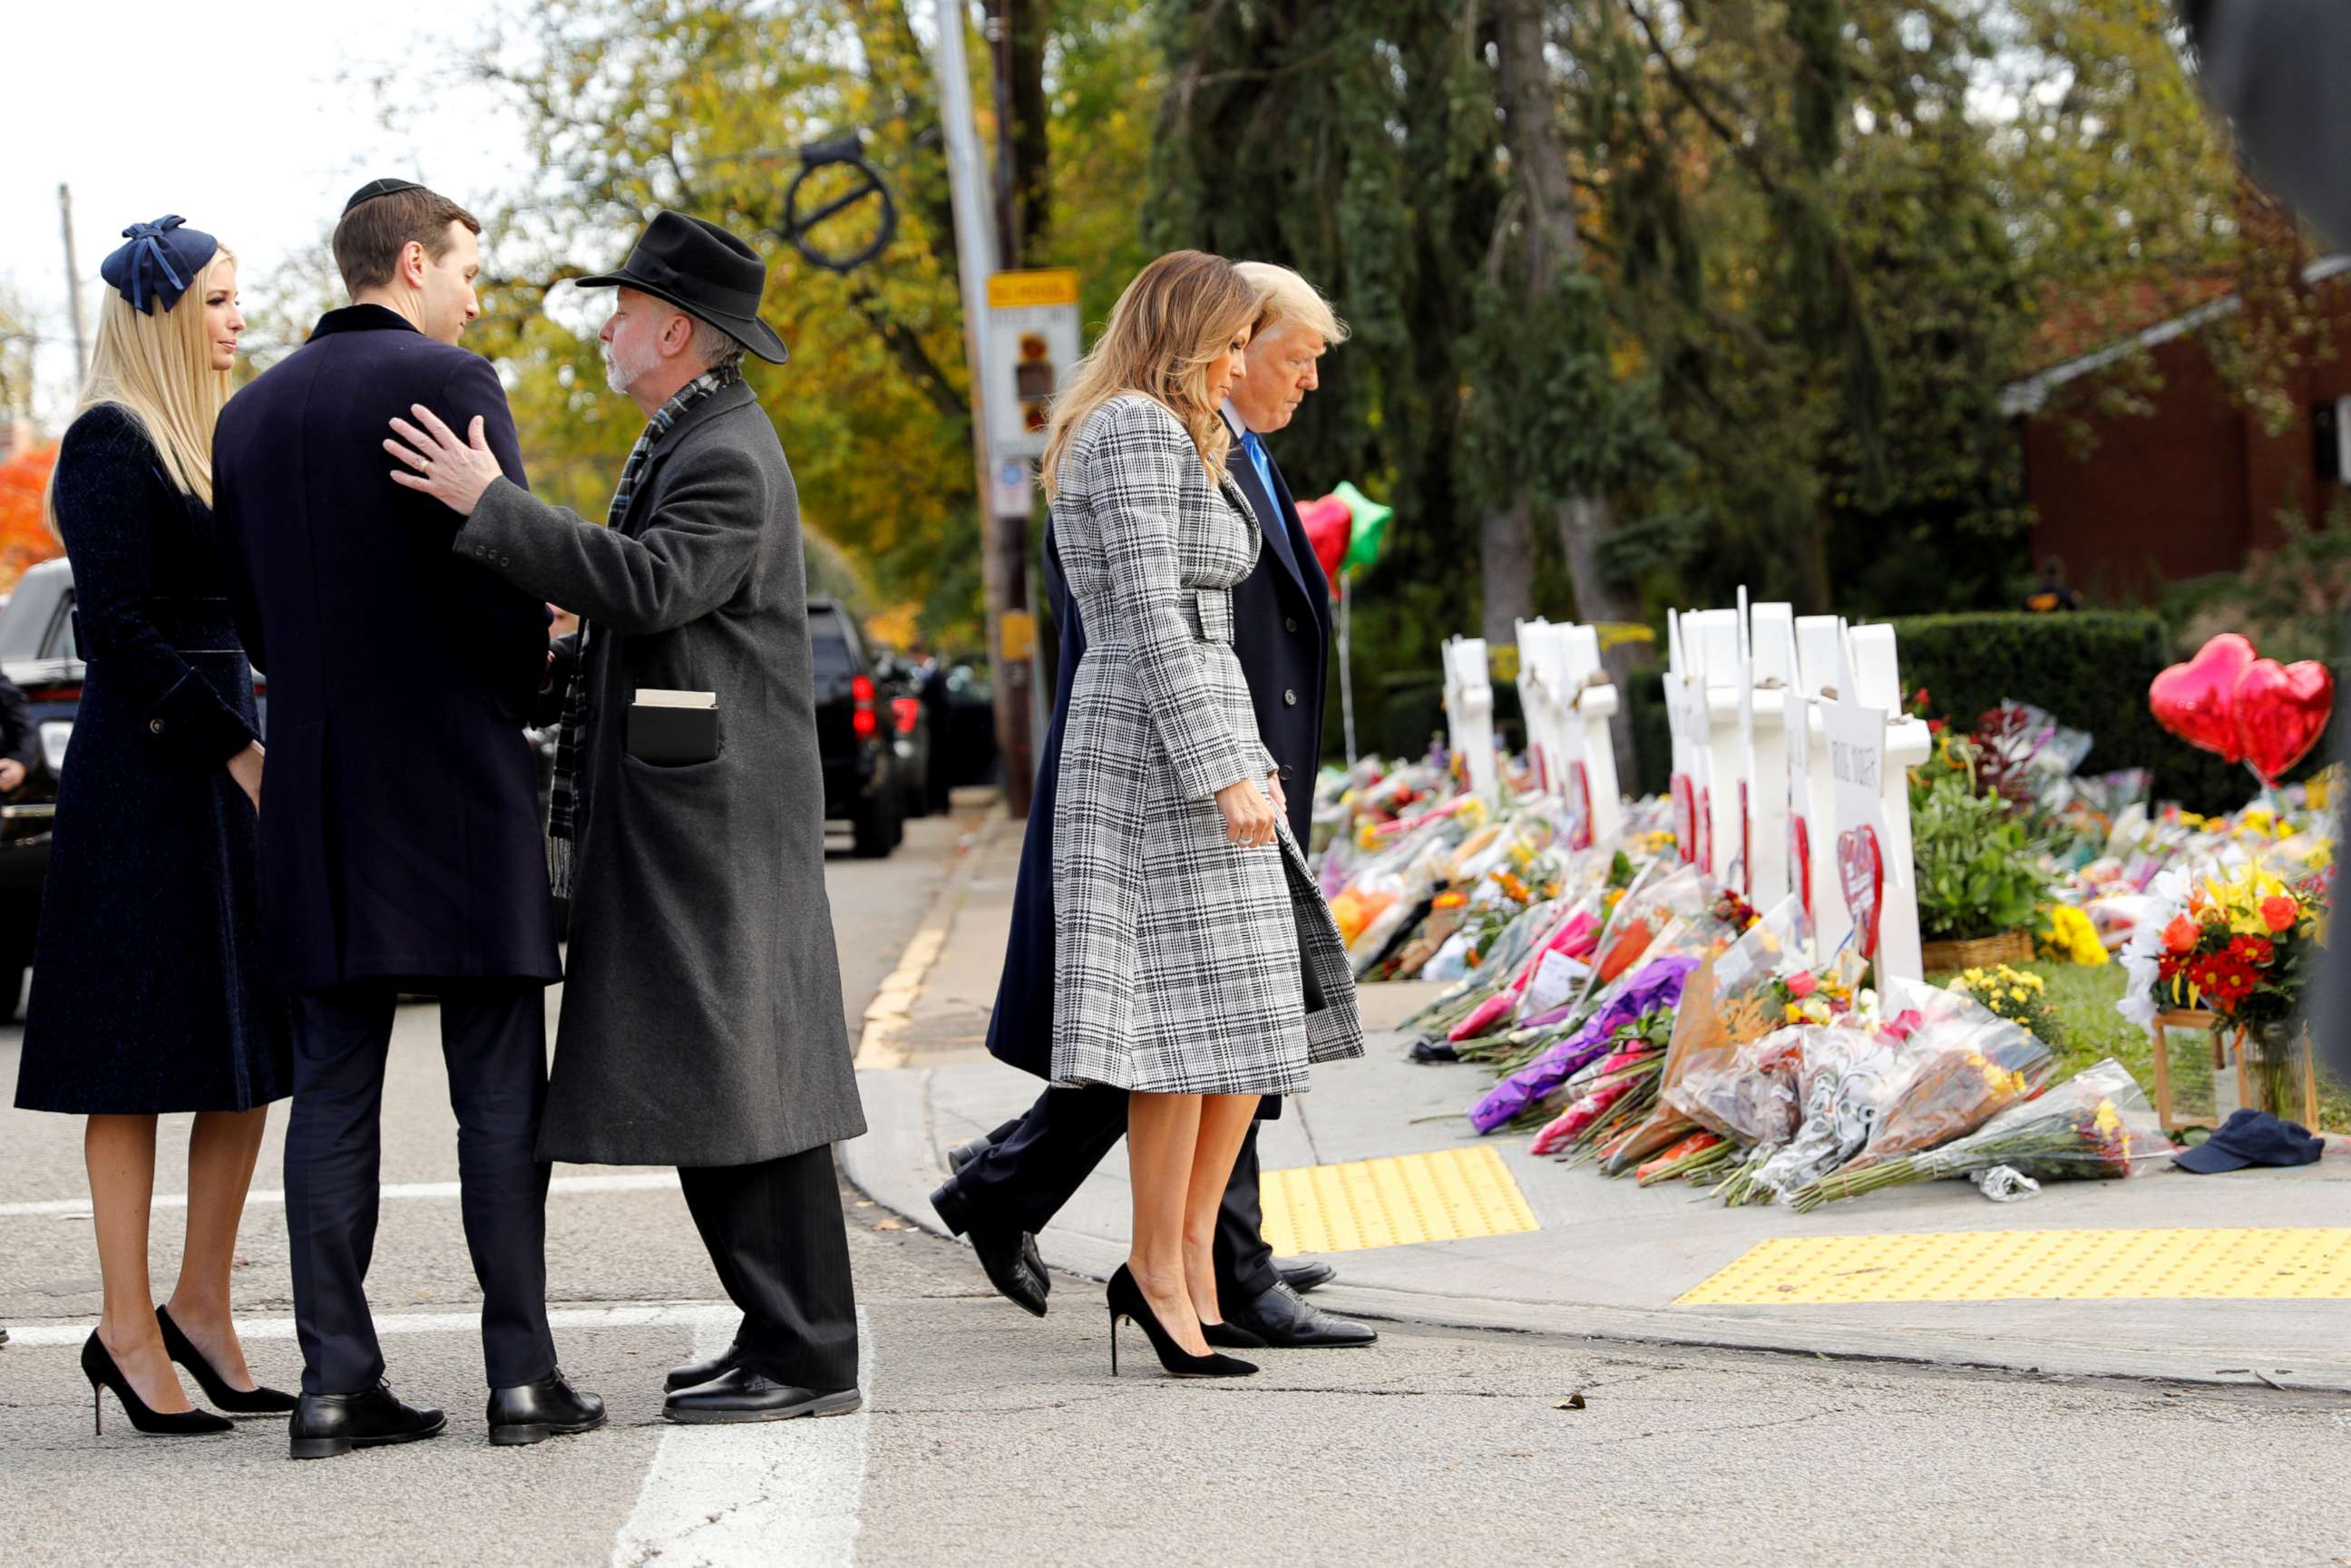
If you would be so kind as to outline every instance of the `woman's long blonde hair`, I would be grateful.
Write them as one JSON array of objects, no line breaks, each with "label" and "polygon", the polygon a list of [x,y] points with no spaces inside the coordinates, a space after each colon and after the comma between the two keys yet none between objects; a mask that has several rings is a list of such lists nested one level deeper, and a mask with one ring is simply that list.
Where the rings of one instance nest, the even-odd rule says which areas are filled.
[{"label": "woman's long blonde hair", "polygon": [[[150,314],[137,310],[117,289],[106,289],[89,367],[75,406],[76,416],[99,403],[115,403],[126,409],[145,429],[173,486],[210,507],[213,500],[212,442],[218,413],[233,389],[230,372],[213,370],[205,304],[218,268],[235,262],[234,253],[221,246],[172,307]],[[47,506],[50,528],[56,528],[53,501]]]},{"label": "woman's long blonde hair", "polygon": [[1231,435],[1207,390],[1207,369],[1259,314],[1256,292],[1228,260],[1203,252],[1185,249],[1164,256],[1148,264],[1123,291],[1093,350],[1075,366],[1069,384],[1052,403],[1041,474],[1049,497],[1057,492],[1061,465],[1074,437],[1093,413],[1122,393],[1139,392],[1166,406],[1191,434],[1210,476],[1221,478]]}]

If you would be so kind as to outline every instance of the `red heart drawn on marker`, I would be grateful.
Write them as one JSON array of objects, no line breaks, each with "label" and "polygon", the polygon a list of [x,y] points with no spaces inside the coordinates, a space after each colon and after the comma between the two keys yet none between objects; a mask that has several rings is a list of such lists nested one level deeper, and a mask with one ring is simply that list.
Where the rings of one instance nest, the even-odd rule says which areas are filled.
[{"label": "red heart drawn on marker", "polygon": [[1742,778],[1739,785],[1739,799],[1740,821],[1740,855],[1742,895],[1751,900],[1754,893],[1752,869],[1752,821],[1750,813],[1748,780]]},{"label": "red heart drawn on marker", "polygon": [[1696,813],[1698,847],[1697,862],[1704,873],[1710,877],[1716,874],[1715,851],[1711,808],[1710,786],[1698,789]]},{"label": "red heart drawn on marker", "polygon": [[1590,849],[1593,841],[1593,805],[1589,780],[1584,762],[1579,759],[1571,764],[1569,779],[1572,807],[1575,826],[1571,846],[1577,850]]},{"label": "red heart drawn on marker", "polygon": [[2241,753],[2265,784],[2273,785],[2307,754],[2324,733],[2334,704],[2334,677],[2326,665],[2308,660],[2283,666],[2270,659],[2259,659],[2246,668],[2235,687],[2235,714]]},{"label": "red heart drawn on marker", "polygon": [[1695,810],[1692,786],[1687,775],[1676,773],[1670,781],[1674,815],[1676,841],[1679,857],[1684,863],[1695,863],[1698,848],[1695,822]]},{"label": "red heart drawn on marker", "polygon": [[2245,758],[2236,717],[2237,690],[2241,678],[2256,659],[2255,646],[2241,633],[2221,633],[2209,640],[2189,662],[2167,667],[2150,682],[2149,701],[2152,714],[2168,729],[2196,747],[2220,754],[2232,763]]},{"label": "red heart drawn on marker", "polygon": [[1844,831],[1837,841],[1837,860],[1842,887],[1853,919],[1858,948],[1864,959],[1874,958],[1877,946],[1883,887],[1883,859],[1874,828],[1864,825]]},{"label": "red heart drawn on marker", "polygon": [[1809,851],[1809,833],[1806,820],[1801,815],[1792,815],[1790,821],[1790,855],[1807,931],[1811,929],[1813,918],[1813,872]]}]

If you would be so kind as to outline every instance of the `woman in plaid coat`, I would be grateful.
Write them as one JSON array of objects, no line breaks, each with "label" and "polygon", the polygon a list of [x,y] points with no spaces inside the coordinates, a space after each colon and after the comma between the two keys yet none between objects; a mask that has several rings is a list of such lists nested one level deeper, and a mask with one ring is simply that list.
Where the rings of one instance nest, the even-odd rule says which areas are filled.
[{"label": "woman in plaid coat", "polygon": [[1230,435],[1217,412],[1236,379],[1257,310],[1254,290],[1220,257],[1179,251],[1147,266],[1119,299],[1102,340],[1055,406],[1045,464],[1055,548],[1089,638],[1072,683],[1053,819],[1056,964],[1053,1079],[1128,1089],[1134,1233],[1128,1268],[1112,1281],[1112,1313],[1144,1326],[1169,1370],[1212,1375],[1255,1370],[1247,1363],[1207,1354],[1207,1343],[1237,1343],[1217,1310],[1211,1249],[1218,1203],[1259,1095],[1303,1091],[1310,1063],[1362,1054],[1350,967],[1334,924],[1287,827],[1274,763],[1258,736],[1248,687],[1234,652],[1230,590],[1251,571],[1261,542],[1256,520],[1223,467]]}]

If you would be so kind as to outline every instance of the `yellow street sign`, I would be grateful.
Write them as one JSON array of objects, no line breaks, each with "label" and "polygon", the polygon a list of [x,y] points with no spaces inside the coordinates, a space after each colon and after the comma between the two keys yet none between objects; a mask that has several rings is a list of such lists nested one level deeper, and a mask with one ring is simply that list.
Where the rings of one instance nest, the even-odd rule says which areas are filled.
[{"label": "yellow street sign", "polygon": [[1075,306],[1079,300],[1078,275],[1072,268],[1050,268],[1000,272],[990,275],[987,280],[987,305],[992,310],[1046,306]]},{"label": "yellow street sign", "polygon": [[999,624],[1003,659],[1008,663],[1025,662],[1033,656],[1036,641],[1035,621],[1032,614],[1025,611],[1007,611],[1001,616]]}]

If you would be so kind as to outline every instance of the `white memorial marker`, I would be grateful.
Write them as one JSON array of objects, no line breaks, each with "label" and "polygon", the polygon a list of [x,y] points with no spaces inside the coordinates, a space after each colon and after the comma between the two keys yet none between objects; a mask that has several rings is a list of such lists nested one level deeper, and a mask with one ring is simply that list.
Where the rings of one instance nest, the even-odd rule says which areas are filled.
[{"label": "white memorial marker", "polygon": [[1698,810],[1701,821],[1701,869],[1721,886],[1738,886],[1737,866],[1743,857],[1745,827],[1739,793],[1745,763],[1740,746],[1740,616],[1738,611],[1709,611],[1685,615],[1682,633],[1694,667],[1691,698],[1698,763]]},{"label": "white memorial marker", "polygon": [[[1845,667],[1824,717],[1837,825],[1836,857],[1839,893],[1852,919],[1854,947],[1876,965],[1876,978],[1923,978],[1908,826],[1906,763],[1899,758],[1887,698],[1899,692],[1891,627],[1857,627],[1848,633]],[[1906,731],[1897,736],[1907,750],[1912,738]]]},{"label": "white memorial marker", "polygon": [[1623,831],[1623,796],[1615,763],[1611,722],[1620,707],[1618,689],[1604,675],[1597,631],[1588,624],[1552,628],[1551,642],[1563,666],[1562,690],[1571,695],[1563,727],[1570,799],[1582,809],[1586,825],[1583,846],[1615,843]]},{"label": "white memorial marker", "polygon": [[1792,608],[1786,603],[1761,603],[1750,607],[1747,679],[1742,683],[1740,727],[1750,764],[1741,782],[1747,822],[1746,898],[1759,911],[1773,908],[1790,894],[1796,873],[1792,861],[1787,729],[1792,713],[1801,722],[1804,712],[1796,690]]},{"label": "white memorial marker", "polygon": [[1455,638],[1446,644],[1448,724],[1455,749],[1466,758],[1470,790],[1491,806],[1500,802],[1492,727],[1493,699],[1486,642],[1481,638]]},{"label": "white memorial marker", "polygon": [[1540,794],[1563,798],[1563,748],[1560,732],[1562,695],[1556,685],[1555,673],[1546,667],[1544,653],[1552,627],[1547,620],[1518,620],[1516,632],[1519,663],[1516,683],[1527,739],[1527,757]]},{"label": "white memorial marker", "polygon": [[1814,956],[1823,964],[1844,942],[1852,926],[1839,888],[1836,862],[1837,823],[1824,722],[1828,695],[1844,678],[1844,623],[1839,616],[1799,616],[1794,626],[1799,688],[1802,698],[1802,725],[1791,721],[1788,731],[1791,814],[1791,857],[1809,862],[1809,883],[1798,884],[1808,896]]}]

